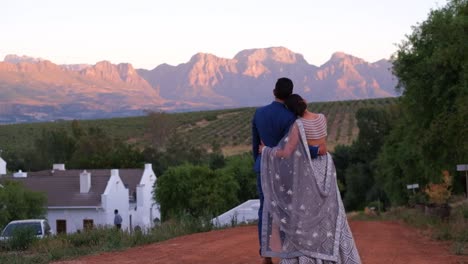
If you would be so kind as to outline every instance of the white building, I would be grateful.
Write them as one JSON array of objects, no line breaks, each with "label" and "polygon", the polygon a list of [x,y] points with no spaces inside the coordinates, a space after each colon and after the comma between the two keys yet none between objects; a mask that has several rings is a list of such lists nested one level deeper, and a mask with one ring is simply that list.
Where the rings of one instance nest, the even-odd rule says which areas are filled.
[{"label": "white building", "polygon": [[159,206],[153,201],[153,188],[157,179],[151,164],[145,164],[145,169],[116,169],[110,170],[106,169],[94,170],[66,170],[64,164],[54,164],[53,170],[24,173],[19,177],[12,177],[16,180],[22,181],[27,188],[32,190],[47,193],[47,213],[46,217],[54,233],[72,233],[89,227],[102,226],[113,226],[114,220],[114,210],[117,209],[123,220],[121,229],[132,230],[137,226],[143,229],[151,227],[160,217]]},{"label": "white building", "polygon": [[244,223],[251,223],[258,220],[258,212],[260,205],[259,199],[251,199],[220,215],[211,220],[213,224],[220,227],[234,225]]},{"label": "white building", "polygon": [[0,175],[5,175],[6,173],[6,163],[0,156]]}]

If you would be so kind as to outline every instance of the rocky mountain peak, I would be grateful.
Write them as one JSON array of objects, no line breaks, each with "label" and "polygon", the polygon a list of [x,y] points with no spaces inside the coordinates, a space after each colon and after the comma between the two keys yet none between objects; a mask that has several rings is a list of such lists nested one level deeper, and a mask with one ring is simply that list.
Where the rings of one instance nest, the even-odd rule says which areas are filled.
[{"label": "rocky mountain peak", "polygon": [[331,58],[328,63],[339,63],[343,64],[354,65],[359,64],[366,63],[363,59],[347,54],[343,52],[336,52],[332,54]]},{"label": "rocky mountain peak", "polygon": [[234,58],[240,61],[257,62],[274,61],[274,62],[290,64],[301,62],[305,62],[303,56],[295,53],[288,49],[284,47],[272,47],[270,48],[256,49],[252,49],[244,50],[238,53]]},{"label": "rocky mountain peak", "polygon": [[40,58],[36,58],[24,55],[23,56],[19,56],[14,54],[10,54],[5,56],[4,61],[16,64],[22,62],[28,62],[33,63],[41,61],[44,61],[44,59]]}]

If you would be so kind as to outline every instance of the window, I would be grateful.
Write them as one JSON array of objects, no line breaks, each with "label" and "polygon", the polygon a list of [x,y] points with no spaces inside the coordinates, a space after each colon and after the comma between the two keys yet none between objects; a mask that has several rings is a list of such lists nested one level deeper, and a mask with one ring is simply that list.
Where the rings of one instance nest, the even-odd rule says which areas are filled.
[{"label": "window", "polygon": [[26,222],[22,223],[17,223],[9,224],[5,229],[2,234],[2,236],[8,237],[12,236],[17,229],[29,229],[33,231],[35,235],[42,235],[42,231],[41,224],[40,222]]},{"label": "window", "polygon": [[65,234],[67,233],[66,229],[67,231],[66,224],[66,220],[56,220],[56,228],[57,234]]},{"label": "window", "polygon": [[44,226],[44,231],[46,236],[49,236],[51,234],[51,230],[50,226],[47,221],[45,221]]}]

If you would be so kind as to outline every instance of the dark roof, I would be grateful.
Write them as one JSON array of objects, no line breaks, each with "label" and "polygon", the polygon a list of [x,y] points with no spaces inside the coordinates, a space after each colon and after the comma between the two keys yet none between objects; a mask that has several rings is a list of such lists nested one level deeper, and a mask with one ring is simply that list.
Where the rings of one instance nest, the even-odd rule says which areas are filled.
[{"label": "dark roof", "polygon": [[[46,193],[48,201],[47,206],[101,206],[101,196],[104,192],[111,174],[111,170],[107,169],[101,170],[87,170],[91,175],[91,187],[88,193],[80,193],[80,174],[84,170],[67,170],[63,171],[57,170],[49,170],[34,172],[28,172],[26,178],[13,178],[9,177],[7,178],[23,182],[28,189]],[[144,171],[143,169],[119,169],[119,175],[122,180],[124,185],[129,189],[129,194],[132,195],[140,181]]]}]

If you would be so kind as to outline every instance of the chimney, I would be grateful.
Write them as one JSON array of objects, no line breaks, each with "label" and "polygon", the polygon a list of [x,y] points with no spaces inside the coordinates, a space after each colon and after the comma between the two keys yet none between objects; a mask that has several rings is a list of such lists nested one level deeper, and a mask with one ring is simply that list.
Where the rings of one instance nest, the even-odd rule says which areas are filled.
[{"label": "chimney", "polygon": [[23,170],[19,170],[18,172],[13,174],[13,177],[16,178],[25,178],[27,177],[27,173],[23,172],[21,171]]},{"label": "chimney", "polygon": [[145,170],[152,170],[152,164],[150,163],[146,163],[145,166]]},{"label": "chimney", "polygon": [[91,187],[91,173],[90,173],[85,170],[81,173],[80,174],[80,193],[88,193]]},{"label": "chimney", "polygon": [[53,170],[56,170],[65,171],[65,164],[53,164]]},{"label": "chimney", "polygon": [[115,177],[113,176],[119,177],[119,170],[117,169],[112,169],[111,172],[111,177]]}]

